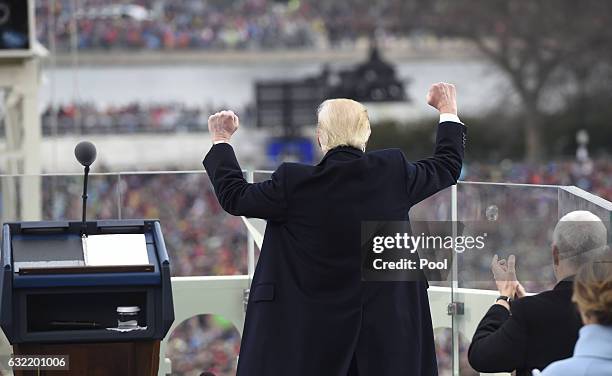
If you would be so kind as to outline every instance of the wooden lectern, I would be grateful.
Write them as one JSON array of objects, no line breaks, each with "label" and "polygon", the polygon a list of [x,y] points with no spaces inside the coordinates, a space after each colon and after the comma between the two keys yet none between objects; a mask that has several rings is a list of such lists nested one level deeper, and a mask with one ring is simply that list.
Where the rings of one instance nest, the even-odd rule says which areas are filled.
[{"label": "wooden lectern", "polygon": [[14,376],[73,375],[117,376],[158,376],[160,340],[152,341],[106,343],[79,343],[57,344],[22,344],[13,346],[15,355],[41,354],[48,355],[69,355],[69,371],[40,370],[14,370]]}]

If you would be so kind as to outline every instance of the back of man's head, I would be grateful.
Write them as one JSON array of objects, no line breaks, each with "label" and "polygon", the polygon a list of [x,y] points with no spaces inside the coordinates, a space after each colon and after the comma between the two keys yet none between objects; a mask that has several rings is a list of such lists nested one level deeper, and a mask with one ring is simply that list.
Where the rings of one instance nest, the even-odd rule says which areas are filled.
[{"label": "back of man's head", "polygon": [[607,250],[607,230],[604,224],[599,217],[588,211],[580,210],[571,212],[565,215],[560,219],[555,228],[553,234],[553,247],[557,249],[559,260],[563,260],[577,267],[589,261],[599,257]]},{"label": "back of man's head", "polygon": [[345,98],[325,100],[318,109],[318,134],[322,149],[326,152],[338,146],[349,146],[366,151],[365,147],[371,132],[367,109],[361,103]]}]

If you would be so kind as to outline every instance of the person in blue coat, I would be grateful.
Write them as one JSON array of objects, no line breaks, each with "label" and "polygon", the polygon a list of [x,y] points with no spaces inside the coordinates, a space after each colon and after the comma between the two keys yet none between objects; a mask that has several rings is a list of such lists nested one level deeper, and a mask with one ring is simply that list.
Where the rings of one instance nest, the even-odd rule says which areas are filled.
[{"label": "person in blue coat", "polygon": [[426,281],[363,282],[361,276],[360,234],[362,221],[407,221],[411,206],[457,182],[462,167],[466,129],[457,116],[456,91],[452,84],[440,83],[432,86],[428,95],[428,103],[440,111],[440,118],[433,157],[410,163],[399,149],[364,152],[371,130],[366,108],[360,103],[346,99],[327,100],[319,107],[317,137],[325,156],[317,165],[283,163],[272,175],[270,180],[252,184],[246,182],[229,140],[240,124],[238,117],[231,111],[218,112],[209,118],[209,129],[214,144],[203,161],[221,205],[229,214],[266,219],[267,225],[262,248],[250,290],[237,372],[237,376],[396,376],[400,375],[437,376],[436,358]]},{"label": "person in blue coat", "polygon": [[575,278],[574,285],[573,301],[577,303],[584,325],[579,332],[579,338],[575,346],[573,357],[555,362],[546,367],[542,373],[534,372],[534,375],[551,376],[607,376],[612,375],[612,260],[601,260],[586,264],[580,270]]}]

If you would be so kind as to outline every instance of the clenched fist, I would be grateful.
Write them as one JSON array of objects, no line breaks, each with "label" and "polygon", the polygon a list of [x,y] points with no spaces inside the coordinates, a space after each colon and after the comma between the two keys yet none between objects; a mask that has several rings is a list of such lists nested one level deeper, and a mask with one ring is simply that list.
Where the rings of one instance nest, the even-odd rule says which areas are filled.
[{"label": "clenched fist", "polygon": [[456,92],[455,86],[452,84],[440,82],[431,86],[427,95],[427,103],[438,110],[441,113],[447,113],[457,115],[457,111]]},{"label": "clenched fist", "polygon": [[224,111],[218,112],[208,118],[208,127],[213,143],[221,141],[229,142],[231,136],[235,133],[239,126],[239,119],[237,115],[235,115],[233,111]]}]

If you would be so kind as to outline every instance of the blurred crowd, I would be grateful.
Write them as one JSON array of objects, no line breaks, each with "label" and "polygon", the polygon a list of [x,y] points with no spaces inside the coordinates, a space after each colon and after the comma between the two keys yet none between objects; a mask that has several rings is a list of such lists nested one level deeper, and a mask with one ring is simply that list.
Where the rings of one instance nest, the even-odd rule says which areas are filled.
[{"label": "blurred crowd", "polygon": [[[41,115],[43,135],[105,134],[144,133],[201,132],[207,130],[207,119],[210,114],[218,110],[210,105],[196,106],[189,106],[182,103],[131,103],[126,105],[112,106],[101,106],[87,102],[82,102],[55,106],[48,106]],[[254,113],[250,108],[246,108],[241,112],[241,124],[248,124],[254,121]]]},{"label": "blurred crowd", "polygon": [[109,106],[103,109],[91,103],[79,103],[53,107],[49,106],[43,113],[41,118],[43,134],[48,135],[81,134],[109,134],[143,132],[180,132],[201,131],[206,129],[206,120],[211,109],[190,107],[177,103],[151,104],[144,105],[136,103],[120,106]]},{"label": "blurred crowd", "polygon": [[167,355],[172,361],[173,374],[182,375],[198,375],[205,370],[213,372],[218,376],[235,376],[240,344],[240,334],[233,324],[222,317],[213,315],[199,315],[186,320],[173,331],[168,342],[168,348]]},{"label": "blurred crowd", "polygon": [[309,14],[299,1],[286,3],[270,0],[235,0],[231,1],[213,0],[209,1],[193,0],[155,0],[117,1],[111,2],[104,0],[45,0],[36,2],[37,30],[39,40],[48,47],[52,37],[58,50],[68,50],[75,46],[79,49],[179,50],[192,49],[249,49],[300,48],[316,46],[325,34],[325,28],[321,18]]},{"label": "blurred crowd", "polygon": [[[453,334],[451,328],[435,328],[434,333],[435,345],[438,370],[438,376],[453,376]],[[479,373],[472,369],[468,362],[467,355],[467,351],[469,347],[469,341],[461,334],[459,334],[458,345],[459,343],[459,371],[461,376],[479,376]]]},{"label": "blurred crowd", "polygon": [[584,190],[606,199],[612,202],[612,161],[606,156],[592,160],[588,159],[579,162],[575,159],[555,160],[536,165],[525,163],[518,163],[505,160],[499,163],[469,163],[464,170],[463,180],[470,181],[504,182],[551,185],[574,185]]}]

